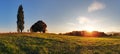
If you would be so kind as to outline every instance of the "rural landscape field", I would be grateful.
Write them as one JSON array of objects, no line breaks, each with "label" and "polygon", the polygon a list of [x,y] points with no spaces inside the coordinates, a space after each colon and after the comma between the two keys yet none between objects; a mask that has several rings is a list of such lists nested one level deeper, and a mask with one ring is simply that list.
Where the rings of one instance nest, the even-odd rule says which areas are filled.
[{"label": "rural landscape field", "polygon": [[120,54],[120,5],[120,0],[0,0],[0,54]]},{"label": "rural landscape field", "polygon": [[8,33],[6,34],[0,34],[0,54],[120,54],[120,37],[116,36],[117,37],[98,37],[100,38],[96,37],[85,37],[71,36],[63,35],[51,34],[45,33],[47,34],[31,33],[17,34],[11,33],[13,34]]}]

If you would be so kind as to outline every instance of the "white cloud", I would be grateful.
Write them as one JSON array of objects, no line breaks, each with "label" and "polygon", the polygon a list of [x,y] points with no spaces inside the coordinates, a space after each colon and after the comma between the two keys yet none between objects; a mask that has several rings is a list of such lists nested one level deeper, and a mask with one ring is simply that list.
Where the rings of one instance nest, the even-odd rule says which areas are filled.
[{"label": "white cloud", "polygon": [[88,8],[88,12],[91,12],[101,10],[105,8],[105,4],[98,2],[97,3],[96,1],[92,3]]},{"label": "white cloud", "polygon": [[81,16],[80,16],[75,19],[81,24],[94,24],[103,22],[103,19],[97,18],[96,19],[91,17]]},{"label": "white cloud", "polygon": [[100,23],[101,21],[97,19],[93,19],[89,17],[83,16],[81,16],[77,18],[77,21],[80,23],[76,25],[79,26],[77,27],[83,30],[90,30],[88,31],[96,30],[100,31],[102,28],[101,24]]},{"label": "white cloud", "polygon": [[78,20],[80,24],[85,24],[90,22],[90,21],[87,17],[81,16],[76,19]]}]

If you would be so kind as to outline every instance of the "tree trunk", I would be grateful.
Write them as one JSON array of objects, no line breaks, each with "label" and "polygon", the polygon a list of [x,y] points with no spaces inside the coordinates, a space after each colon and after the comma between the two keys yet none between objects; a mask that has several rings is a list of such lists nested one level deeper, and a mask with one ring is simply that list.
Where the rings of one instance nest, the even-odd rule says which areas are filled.
[{"label": "tree trunk", "polygon": [[22,29],[21,32],[22,34]]}]

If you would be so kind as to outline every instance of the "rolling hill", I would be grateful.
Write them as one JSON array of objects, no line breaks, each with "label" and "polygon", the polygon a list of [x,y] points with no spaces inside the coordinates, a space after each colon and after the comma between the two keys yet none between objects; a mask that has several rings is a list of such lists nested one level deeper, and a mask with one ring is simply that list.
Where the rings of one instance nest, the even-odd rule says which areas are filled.
[{"label": "rolling hill", "polygon": [[0,54],[120,54],[120,37],[84,37],[72,36],[62,35],[52,34],[48,34],[32,33],[25,33],[21,34],[13,33],[7,33],[3,34],[0,34]]}]

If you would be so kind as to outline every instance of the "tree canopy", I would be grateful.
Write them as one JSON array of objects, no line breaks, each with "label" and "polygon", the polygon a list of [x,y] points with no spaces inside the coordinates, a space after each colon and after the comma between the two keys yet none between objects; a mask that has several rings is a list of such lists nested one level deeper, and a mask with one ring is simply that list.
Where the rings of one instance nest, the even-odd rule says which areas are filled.
[{"label": "tree canopy", "polygon": [[31,26],[30,31],[33,32],[40,32],[41,34],[41,32],[45,33],[46,31],[47,26],[46,23],[41,20],[38,21],[34,24]]}]

